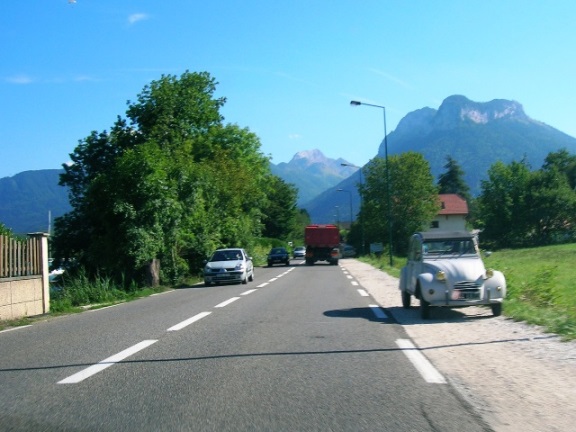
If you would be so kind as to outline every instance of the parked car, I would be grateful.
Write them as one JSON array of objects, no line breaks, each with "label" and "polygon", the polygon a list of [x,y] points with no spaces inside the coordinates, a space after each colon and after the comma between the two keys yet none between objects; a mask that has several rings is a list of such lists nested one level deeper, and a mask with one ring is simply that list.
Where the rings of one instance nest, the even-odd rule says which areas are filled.
[{"label": "parked car", "polygon": [[436,231],[415,233],[410,240],[407,265],[401,269],[399,288],[401,292],[403,308],[410,308],[411,295],[420,300],[420,312],[423,319],[429,318],[430,306],[461,307],[479,305],[489,305],[494,316],[500,316],[502,309],[502,302],[506,295],[506,280],[501,272],[491,269],[486,269],[480,254],[476,237],[468,232],[455,232]]},{"label": "parked car", "polygon": [[228,248],[226,249],[219,249],[214,252],[209,260],[205,261],[204,274],[204,282],[207,287],[212,284],[227,283],[240,283],[245,284],[249,281],[254,281],[254,269],[252,259],[243,248]]},{"label": "parked car", "polygon": [[275,264],[281,264],[290,265],[290,259],[289,252],[283,247],[277,247],[271,249],[267,256],[267,263],[269,267]]},{"label": "parked car", "polygon": [[356,255],[356,249],[351,245],[344,245],[342,249],[342,257],[344,258],[351,257],[355,257]]},{"label": "parked car", "polygon": [[305,258],[306,248],[303,246],[298,246],[300,247],[296,247],[293,251],[293,257],[294,259],[299,258]]}]

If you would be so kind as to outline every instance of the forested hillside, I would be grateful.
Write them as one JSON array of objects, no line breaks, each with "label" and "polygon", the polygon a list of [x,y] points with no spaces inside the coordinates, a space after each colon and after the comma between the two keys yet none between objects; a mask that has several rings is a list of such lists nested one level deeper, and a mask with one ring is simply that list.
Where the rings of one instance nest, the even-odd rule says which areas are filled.
[{"label": "forested hillside", "polygon": [[62,215],[71,209],[68,198],[68,189],[58,185],[59,175],[64,171],[60,169],[51,169],[49,170],[27,171],[14,176],[0,179],[0,221],[15,233],[23,234],[33,232],[48,232],[50,220]]}]

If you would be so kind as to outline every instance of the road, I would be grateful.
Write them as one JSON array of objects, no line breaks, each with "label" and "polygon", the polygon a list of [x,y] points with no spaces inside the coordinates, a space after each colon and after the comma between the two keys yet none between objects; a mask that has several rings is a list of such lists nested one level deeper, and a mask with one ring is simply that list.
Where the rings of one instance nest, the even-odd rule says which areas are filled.
[{"label": "road", "polygon": [[361,431],[388,430],[399,431],[472,431],[491,430],[458,393],[410,344],[410,339],[389,313],[379,307],[357,280],[340,266],[323,265],[305,266],[295,259],[289,267],[256,268],[256,280],[246,285],[185,288],[109,308],[39,322],[29,327],[0,333],[0,431]]}]

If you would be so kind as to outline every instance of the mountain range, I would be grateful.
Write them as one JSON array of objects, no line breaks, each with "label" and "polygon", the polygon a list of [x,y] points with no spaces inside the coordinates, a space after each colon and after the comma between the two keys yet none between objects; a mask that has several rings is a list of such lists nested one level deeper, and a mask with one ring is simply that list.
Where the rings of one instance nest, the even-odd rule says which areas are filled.
[{"label": "mountain range", "polygon": [[316,150],[303,151],[296,153],[288,163],[270,164],[271,172],[281,178],[288,183],[294,184],[298,190],[298,205],[301,206],[310,201],[322,192],[332,187],[355,173],[360,168],[352,166],[348,161],[340,158],[336,159],[327,158],[320,150]]},{"label": "mountain range", "polygon": [[[446,98],[437,110],[427,107],[408,113],[380,145],[374,157],[384,157],[387,143],[389,157],[409,150],[422,153],[430,165],[432,174],[436,179],[443,171],[447,156],[451,156],[460,166],[473,195],[477,195],[481,189],[481,181],[487,178],[487,172],[491,165],[497,161],[507,163],[524,159],[535,169],[539,169],[549,152],[565,149],[572,154],[576,154],[576,139],[552,127],[531,118],[525,114],[522,105],[515,101],[498,99],[488,102],[474,102],[459,94]],[[297,152],[290,162],[270,165],[271,171],[288,183],[294,184],[298,190],[298,205],[308,211],[314,223],[349,222],[358,211],[360,203],[357,186],[362,180],[360,171],[343,159],[333,159],[325,157],[319,149]],[[0,179],[0,221],[17,233],[45,231],[49,228],[49,214],[54,218],[70,210],[66,188],[57,185],[61,169],[22,172],[14,176]]]},{"label": "mountain range", "polygon": [[0,221],[15,233],[49,232],[51,223],[54,218],[72,210],[68,198],[68,189],[59,185],[59,175],[64,171],[60,169],[48,169],[22,172],[13,176],[0,179]]}]

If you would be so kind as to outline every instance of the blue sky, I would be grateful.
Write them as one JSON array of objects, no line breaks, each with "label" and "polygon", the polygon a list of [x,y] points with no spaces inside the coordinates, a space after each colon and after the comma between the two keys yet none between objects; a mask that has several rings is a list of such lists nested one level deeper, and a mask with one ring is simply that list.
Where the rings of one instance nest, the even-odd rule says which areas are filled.
[{"label": "blue sky", "polygon": [[179,75],[186,70],[209,72],[219,83],[216,96],[226,96],[225,121],[249,128],[260,137],[263,153],[271,156],[274,163],[287,162],[300,150],[320,149],[329,158],[341,157],[360,166],[375,156],[384,133],[382,110],[366,106],[350,107],[350,99],[385,106],[389,133],[407,113],[427,106],[437,109],[445,98],[458,93],[479,102],[505,98],[520,102],[529,116],[576,137],[576,1],[494,0],[475,1],[432,0],[201,0],[76,0],[1,0],[0,5],[0,178],[28,170],[60,168],[79,142],[93,130],[108,130],[118,115],[124,116],[128,100],[134,100],[145,85],[163,74]]}]

